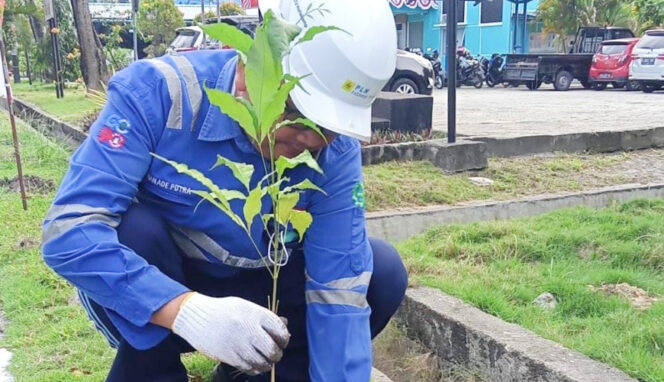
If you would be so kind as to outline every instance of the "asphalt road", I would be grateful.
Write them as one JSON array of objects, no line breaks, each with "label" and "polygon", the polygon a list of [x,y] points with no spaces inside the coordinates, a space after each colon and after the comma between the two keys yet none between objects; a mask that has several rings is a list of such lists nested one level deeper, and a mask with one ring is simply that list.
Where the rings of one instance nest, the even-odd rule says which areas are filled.
[{"label": "asphalt road", "polygon": [[[543,85],[538,91],[531,91],[522,86],[518,88],[505,88],[501,87],[476,89],[464,86],[457,91],[457,135],[470,136],[511,137],[529,135],[554,135],[584,132],[623,130],[632,130],[664,126],[664,90],[649,94],[608,88],[603,91],[586,90],[578,86],[566,92],[555,91],[551,85]],[[439,131],[447,131],[447,88],[434,91],[433,129]]]}]

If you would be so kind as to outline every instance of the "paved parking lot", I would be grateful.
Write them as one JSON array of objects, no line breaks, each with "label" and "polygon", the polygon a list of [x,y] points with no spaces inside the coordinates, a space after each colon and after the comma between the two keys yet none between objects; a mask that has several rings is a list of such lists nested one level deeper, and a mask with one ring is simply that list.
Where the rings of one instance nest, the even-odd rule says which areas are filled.
[{"label": "paved parking lot", "polygon": [[[457,134],[471,136],[510,137],[528,135],[551,135],[586,132],[651,128],[664,126],[664,90],[650,94],[613,89],[602,91],[586,90],[580,87],[564,92],[556,92],[551,85],[544,85],[538,91],[531,91],[522,86],[518,88],[505,88],[501,87],[476,89],[467,87],[458,88],[457,99]],[[433,126],[434,130],[447,131],[447,89],[434,90],[434,105]]]}]

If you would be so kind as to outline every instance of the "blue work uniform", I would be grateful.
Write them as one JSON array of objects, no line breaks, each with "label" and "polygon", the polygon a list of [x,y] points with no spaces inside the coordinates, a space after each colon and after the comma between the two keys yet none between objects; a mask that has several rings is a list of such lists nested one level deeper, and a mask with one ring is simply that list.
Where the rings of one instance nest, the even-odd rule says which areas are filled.
[{"label": "blue work uniform", "polygon": [[[264,268],[264,262],[243,229],[209,203],[201,201],[192,191],[205,189],[201,184],[154,157],[153,153],[201,171],[222,188],[246,193],[245,187],[224,167],[209,171],[218,154],[233,161],[252,164],[255,170],[251,182],[252,189],[270,169],[264,167],[262,157],[238,125],[215,106],[211,106],[204,92],[204,86],[226,92],[233,92],[237,56],[233,50],[195,52],[139,61],[114,76],[108,84],[108,102],[91,128],[88,138],[72,157],[70,168],[43,223],[43,255],[47,264],[77,287],[86,296],[104,308],[110,320],[125,340],[136,349],[150,349],[172,334],[168,329],[149,323],[153,314],[166,303],[190,289],[166,275],[119,241],[116,230],[125,212],[135,203],[149,207],[167,221],[170,233],[182,254],[200,266],[201,272],[219,279],[231,277],[244,270]],[[319,174],[304,166],[288,171],[291,185],[308,178],[326,192],[304,191],[297,206],[308,211],[313,215],[313,223],[304,237],[302,246],[306,272],[306,322],[309,351],[309,374],[313,381],[368,381],[371,368],[370,310],[366,295],[373,268],[373,257],[366,233],[360,145],[355,139],[340,136],[318,153],[317,159],[325,174]],[[253,224],[251,234],[262,253],[266,253],[269,236],[261,224]],[[235,200],[230,203],[236,215],[242,216],[242,201]],[[269,213],[272,207],[266,198],[261,213]]]}]

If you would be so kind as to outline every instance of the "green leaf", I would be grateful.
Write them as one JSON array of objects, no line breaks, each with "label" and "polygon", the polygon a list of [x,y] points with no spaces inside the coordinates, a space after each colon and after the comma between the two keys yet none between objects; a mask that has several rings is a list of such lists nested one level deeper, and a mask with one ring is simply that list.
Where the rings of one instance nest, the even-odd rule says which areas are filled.
[{"label": "green leaf", "polygon": [[321,169],[316,161],[308,150],[306,150],[294,158],[289,158],[282,156],[277,159],[275,163],[278,175],[281,178],[283,174],[286,170],[292,169],[302,164],[306,165],[310,168],[318,172],[318,173],[322,173],[322,169]]},{"label": "green leaf", "polygon": [[228,201],[239,199],[239,200],[243,200],[247,199],[247,196],[241,192],[235,190],[231,190],[221,189],[221,193],[225,196]]},{"label": "green leaf", "polygon": [[279,60],[278,64],[280,65],[279,71],[281,71],[281,60],[288,51],[291,43],[301,32],[302,30],[299,26],[289,23],[277,16],[270,10],[266,14],[264,18],[264,24],[268,33],[270,45],[273,57]]},{"label": "green leaf", "polygon": [[245,103],[244,100],[238,99],[229,93],[205,87],[205,90],[211,104],[219,107],[222,112],[226,114],[231,118],[239,123],[239,124],[248,135],[256,141],[258,141],[257,133],[258,123],[255,113],[248,104]]},{"label": "green leaf", "polygon": [[249,164],[234,162],[220,155],[217,156],[217,161],[213,167],[209,170],[213,170],[217,168],[222,165],[228,167],[232,172],[235,178],[239,180],[245,187],[249,191],[250,184],[251,178],[254,172],[254,166]]},{"label": "green leaf", "polygon": [[251,37],[235,27],[225,23],[220,23],[216,24],[204,25],[202,28],[206,34],[223,44],[229,46],[246,55],[250,51],[253,41]]},{"label": "green leaf", "polygon": [[308,179],[306,179],[301,182],[295,185],[284,188],[285,189],[281,192],[284,193],[289,193],[295,190],[301,191],[304,190],[314,190],[322,193],[325,195],[327,195],[325,191],[324,190],[320,188]]},{"label": "green leaf", "polygon": [[322,33],[329,31],[340,31],[345,33],[351,35],[350,33],[340,28],[333,26],[315,26],[307,29],[307,30],[304,34],[295,44],[296,45],[309,41],[313,40],[313,38]]},{"label": "green leaf", "polygon": [[284,126],[297,125],[304,125],[313,130],[327,143],[327,138],[322,132],[320,128],[312,121],[307,118],[299,118],[295,120],[287,120],[283,121],[276,126],[275,131]]},{"label": "green leaf", "polygon": [[284,226],[286,226],[289,220],[294,208],[298,202],[300,197],[299,193],[295,192],[296,193],[285,194],[281,194],[278,198],[277,205],[276,218],[278,222]]},{"label": "green leaf", "polygon": [[305,211],[293,210],[290,216],[290,221],[294,229],[298,232],[299,238],[299,242],[302,242],[304,235],[308,229],[311,225],[313,221],[311,214]]},{"label": "green leaf", "polygon": [[224,205],[219,202],[217,198],[215,198],[215,194],[202,191],[196,191],[192,190],[193,193],[208,201],[224,213],[239,226],[245,229],[247,229],[242,221],[230,208],[230,206]]},{"label": "green leaf", "polygon": [[[272,53],[269,43],[269,39],[265,28],[262,26],[256,30],[256,34],[253,46],[247,56],[247,63],[245,69],[245,78],[248,92],[259,119],[258,126],[266,125],[263,121],[267,107],[274,96],[278,91],[281,85],[281,70],[277,70],[277,62]],[[264,139],[266,132],[260,131],[256,134],[261,138],[259,142]],[[279,68],[281,68],[281,58],[278,61]]]},{"label": "green leaf", "polygon": [[310,94],[302,85],[300,81],[304,78],[308,77],[310,74],[300,77],[296,77],[289,74],[284,74],[282,78],[286,81],[294,81],[298,80],[295,85],[308,95],[310,95]]},{"label": "green leaf", "polygon": [[261,118],[261,131],[269,134],[271,129],[276,121],[283,115],[286,107],[286,103],[290,93],[299,81],[299,78],[294,81],[288,81],[282,84],[277,92],[270,101]]},{"label": "green leaf", "polygon": [[230,208],[228,201],[220,188],[216,185],[212,181],[199,171],[194,169],[190,169],[187,165],[181,164],[174,161],[169,160],[154,153],[151,153],[152,156],[170,165],[175,168],[178,173],[182,173],[187,175],[196,180],[202,184],[214,194],[220,201],[224,206]]},{"label": "green leaf", "polygon": [[253,221],[256,216],[261,212],[262,204],[262,197],[264,194],[264,189],[259,185],[250,192],[245,202],[243,212],[245,221],[247,225],[247,229],[250,230]]}]

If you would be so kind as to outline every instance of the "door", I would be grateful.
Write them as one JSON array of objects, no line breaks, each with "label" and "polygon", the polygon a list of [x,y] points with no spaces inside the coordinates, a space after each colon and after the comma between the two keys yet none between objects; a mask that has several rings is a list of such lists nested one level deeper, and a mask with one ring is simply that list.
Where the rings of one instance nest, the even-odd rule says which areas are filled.
[{"label": "door", "polygon": [[412,22],[408,24],[409,31],[408,32],[408,47],[412,49],[418,49],[423,50],[423,22]]}]

